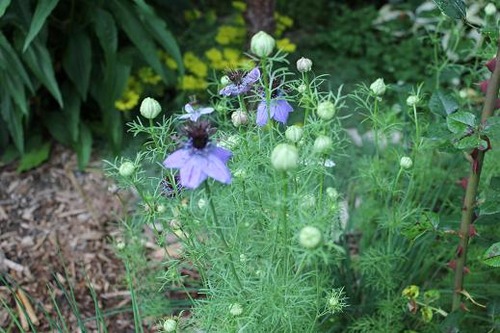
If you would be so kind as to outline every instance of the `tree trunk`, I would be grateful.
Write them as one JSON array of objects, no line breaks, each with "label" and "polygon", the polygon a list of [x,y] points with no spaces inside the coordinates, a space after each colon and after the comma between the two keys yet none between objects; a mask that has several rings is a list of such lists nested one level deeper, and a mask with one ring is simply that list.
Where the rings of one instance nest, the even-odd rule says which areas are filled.
[{"label": "tree trunk", "polygon": [[244,16],[248,31],[250,36],[251,36],[260,31],[264,31],[270,34],[274,34],[275,28],[274,12],[275,8],[275,0],[246,0],[247,6]]}]

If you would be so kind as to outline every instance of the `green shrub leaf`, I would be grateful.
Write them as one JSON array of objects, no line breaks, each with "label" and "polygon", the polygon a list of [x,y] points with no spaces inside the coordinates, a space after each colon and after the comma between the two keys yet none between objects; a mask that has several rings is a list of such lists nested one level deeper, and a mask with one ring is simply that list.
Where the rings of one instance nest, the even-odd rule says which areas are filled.
[{"label": "green shrub leaf", "polygon": [[476,127],[476,116],[469,112],[465,112],[461,111],[463,112],[458,112],[448,115],[447,119],[447,123],[448,129],[453,133],[462,134],[469,133],[470,129]]},{"label": "green shrub leaf", "polygon": [[19,165],[16,172],[21,172],[29,170],[38,166],[44,162],[48,159],[51,147],[49,142],[43,144],[32,149],[22,156],[20,160]]},{"label": "green shrub leaf", "polygon": [[44,24],[47,18],[53,10],[57,4],[58,4],[59,0],[39,0],[31,21],[31,24],[23,48],[23,53],[27,49],[30,44],[40,31]]},{"label": "green shrub leaf", "polygon": [[70,79],[74,84],[83,101],[86,100],[89,84],[91,71],[91,43],[89,37],[84,33],[74,33],[69,40],[68,45],[63,58],[63,66]]},{"label": "green shrub leaf", "polygon": [[22,154],[24,154],[24,133],[22,123],[23,117],[23,113],[14,106],[11,99],[8,94],[5,90],[0,90],[1,104],[0,112],[3,118],[7,125],[7,128],[11,136],[18,151]]},{"label": "green shrub leaf", "polygon": [[436,90],[432,95],[429,101],[428,105],[430,109],[434,114],[446,117],[446,116],[455,112],[458,108],[458,104],[454,97],[449,94],[447,94],[440,90]]},{"label": "green shrub leaf", "polygon": [[110,4],[114,10],[113,11],[117,19],[118,23],[132,42],[143,56],[146,61],[153,69],[157,74],[161,76],[164,82],[168,82],[164,67],[158,58],[155,44],[141,22],[137,19],[135,11],[128,6],[126,2],[114,0],[110,2]]},{"label": "green shrub leaf", "polygon": [[0,0],[0,18],[4,15],[6,10],[9,6],[11,2],[11,0]]},{"label": "green shrub leaf", "polygon": [[16,82],[20,79],[23,84],[34,94],[34,88],[32,84],[31,80],[23,64],[19,58],[18,55],[12,46],[3,34],[0,31],[0,61],[2,62],[2,66],[3,70],[9,73],[17,78]]},{"label": "green shrub leaf", "polygon": [[63,107],[63,101],[55,75],[51,57],[49,52],[44,44],[37,40],[34,40],[22,55],[24,60],[33,73],[36,78],[43,84],[56,100],[61,108]]},{"label": "green shrub leaf", "polygon": [[490,246],[485,252],[483,256],[483,261],[486,265],[494,267],[500,267],[500,242],[497,242]]},{"label": "green shrub leaf", "polygon": [[98,8],[95,12],[93,21],[94,25],[95,33],[104,52],[107,59],[110,59],[117,50],[117,35],[118,35],[115,21],[113,17],[110,13],[106,11]]},{"label": "green shrub leaf", "polygon": [[466,16],[466,10],[465,1],[463,0],[433,0],[441,11],[443,13],[449,17],[455,19],[464,19]]}]

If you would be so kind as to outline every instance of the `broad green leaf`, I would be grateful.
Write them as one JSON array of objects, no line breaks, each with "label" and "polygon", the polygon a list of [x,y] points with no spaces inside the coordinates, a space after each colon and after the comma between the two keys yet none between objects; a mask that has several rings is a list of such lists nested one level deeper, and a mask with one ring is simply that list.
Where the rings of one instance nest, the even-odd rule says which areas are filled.
[{"label": "broad green leaf", "polygon": [[500,177],[492,177],[489,185],[482,191],[482,195],[483,199],[480,207],[480,218],[484,216],[484,215],[488,215],[500,213]]},{"label": "broad green leaf", "polygon": [[473,136],[468,136],[461,139],[457,142],[456,141],[455,146],[457,149],[464,150],[468,150],[478,148],[480,148],[483,143],[484,140],[475,135]]},{"label": "broad green leaf", "polygon": [[21,158],[19,165],[16,172],[22,172],[34,168],[38,166],[48,159],[51,147],[50,143],[46,142],[40,146],[38,146],[25,153]]},{"label": "broad green leaf", "polygon": [[441,11],[443,13],[449,17],[455,19],[465,19],[466,15],[466,10],[465,1],[463,0],[433,0]]},{"label": "broad green leaf", "polygon": [[476,125],[476,118],[474,114],[467,112],[462,111],[451,114],[447,116],[447,123],[448,129],[453,133],[462,134],[470,133],[470,131],[474,129]]},{"label": "broad green leaf", "polygon": [[118,35],[115,21],[112,15],[108,12],[99,8],[95,12],[94,20],[93,21],[94,25],[95,33],[104,52],[107,59],[111,59],[112,55],[117,52]]},{"label": "broad green leaf", "polygon": [[47,89],[57,101],[60,107],[63,107],[63,101],[55,75],[50,54],[45,45],[38,40],[35,40],[22,55],[24,60],[35,76]]},{"label": "broad green leaf", "polygon": [[73,34],[69,40],[63,59],[63,66],[68,76],[75,86],[83,101],[86,100],[89,84],[91,71],[91,43],[89,37],[84,32]]},{"label": "broad green leaf", "polygon": [[432,112],[437,115],[446,117],[448,115],[458,110],[458,104],[454,97],[440,90],[436,90],[432,95],[429,101],[428,105],[431,111]]},{"label": "broad green leaf", "polygon": [[48,130],[51,136],[61,143],[66,145],[70,145],[72,143],[71,134],[68,126],[67,126],[65,118],[62,110],[57,110],[59,111],[54,111],[46,112],[43,118],[43,122],[45,126]]},{"label": "broad green leaf", "polygon": [[6,10],[9,6],[11,2],[11,0],[0,0],[0,18],[4,15]]},{"label": "broad green leaf", "polygon": [[125,2],[116,0],[109,1],[109,3],[112,8],[118,23],[132,42],[143,56],[145,60],[153,69],[157,74],[161,76],[164,82],[168,82],[167,76],[164,67],[157,56],[156,46],[149,34],[144,28],[144,25],[137,19],[135,11]]},{"label": "broad green leaf", "polygon": [[167,28],[165,21],[159,18],[155,13],[152,7],[148,5],[142,0],[135,0],[135,2],[139,11],[139,16],[144,24],[154,37],[156,40],[163,48],[179,65],[179,69],[180,75],[183,75],[184,70],[182,56],[178,45],[172,33]]},{"label": "broad green leaf", "polygon": [[486,265],[494,267],[500,267],[500,242],[497,242],[490,246],[485,252],[483,256],[483,261]]},{"label": "broad green leaf", "polygon": [[22,124],[23,116],[22,112],[16,108],[8,94],[5,90],[0,89],[0,98],[1,96],[0,105],[1,106],[0,111],[2,117],[7,125],[7,128],[11,136],[18,151],[22,154],[24,154],[24,133]]},{"label": "broad green leaf", "polygon": [[53,10],[57,4],[58,4],[59,0],[39,0],[31,21],[31,23],[23,48],[23,53],[27,49],[30,44],[40,31],[44,24],[46,20]]},{"label": "broad green leaf", "polygon": [[2,67],[8,72],[16,77],[33,93],[34,93],[34,88],[32,84],[31,80],[23,64],[19,58],[17,53],[9,42],[4,35],[0,31],[0,52],[2,55],[2,60],[3,62]]},{"label": "broad green leaf", "polygon": [[90,130],[87,125],[81,122],[80,131],[80,137],[75,147],[77,153],[79,169],[82,170],[86,167],[89,162],[91,153],[92,145],[92,135]]}]

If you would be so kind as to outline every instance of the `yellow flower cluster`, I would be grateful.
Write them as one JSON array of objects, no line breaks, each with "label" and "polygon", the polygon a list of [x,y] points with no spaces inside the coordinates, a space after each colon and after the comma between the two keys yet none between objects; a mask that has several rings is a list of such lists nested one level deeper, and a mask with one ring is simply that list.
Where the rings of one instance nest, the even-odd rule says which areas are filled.
[{"label": "yellow flower cluster", "polygon": [[206,79],[208,72],[208,66],[198,57],[192,52],[188,50],[183,56],[183,63],[186,70],[189,74],[185,75],[181,80],[180,85],[181,89],[186,90],[201,90],[206,89],[208,84],[205,79]]},{"label": "yellow flower cluster", "polygon": [[142,82],[147,84],[154,85],[158,84],[161,80],[161,79],[160,75],[156,74],[151,67],[143,67],[139,69],[138,74],[139,78]]},{"label": "yellow flower cluster", "polygon": [[143,90],[143,87],[140,81],[135,78],[134,76],[130,76],[127,81],[127,86],[121,98],[115,101],[115,108],[121,111],[128,111],[134,108],[138,103]]},{"label": "yellow flower cluster", "polygon": [[242,27],[224,25],[218,28],[217,34],[215,38],[216,42],[222,45],[227,45],[233,43],[242,43],[245,37],[246,32],[244,28]]},{"label": "yellow flower cluster", "polygon": [[279,49],[288,53],[293,53],[296,49],[296,45],[289,40],[289,38],[282,38],[284,39],[277,40],[276,43],[276,47]]},{"label": "yellow flower cluster", "polygon": [[216,48],[211,48],[204,53],[206,57],[210,63],[210,67],[219,70],[224,70],[229,68],[233,68],[240,67],[250,60],[241,57],[241,53],[239,50],[231,48],[226,48],[222,49],[222,51]]},{"label": "yellow flower cluster", "polygon": [[244,12],[246,10],[247,6],[247,4],[245,2],[241,1],[233,1],[232,3],[232,7],[237,10],[241,12]]}]

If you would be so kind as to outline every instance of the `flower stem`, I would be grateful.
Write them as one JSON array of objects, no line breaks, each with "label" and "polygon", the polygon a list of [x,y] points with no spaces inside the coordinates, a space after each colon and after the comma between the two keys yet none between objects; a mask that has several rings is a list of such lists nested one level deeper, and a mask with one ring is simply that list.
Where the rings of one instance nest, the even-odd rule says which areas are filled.
[{"label": "flower stem", "polygon": [[223,243],[225,249],[229,257],[229,263],[232,274],[233,274],[239,288],[242,289],[242,284],[240,279],[235,268],[234,263],[233,257],[231,253],[231,249],[228,244],[226,240],[223,232],[222,227],[219,222],[215,207],[213,202],[209,184],[205,180],[205,189],[207,193],[210,208],[212,212],[213,218],[216,228],[215,228],[219,236]]},{"label": "flower stem", "polygon": [[[475,149],[472,155],[472,161],[466,191],[465,198],[463,204],[459,235],[460,238],[457,253],[454,283],[454,291],[452,303],[452,311],[456,311],[460,309],[462,302],[462,296],[464,277],[464,273],[468,249],[469,237],[469,230],[471,225],[474,221],[474,212],[479,182],[483,164],[484,157],[486,150]],[[498,96],[498,92],[500,84],[500,41],[499,39],[496,60],[496,66],[494,71],[491,76],[488,86],[485,102],[483,106],[481,120],[484,123],[493,113]]]}]

